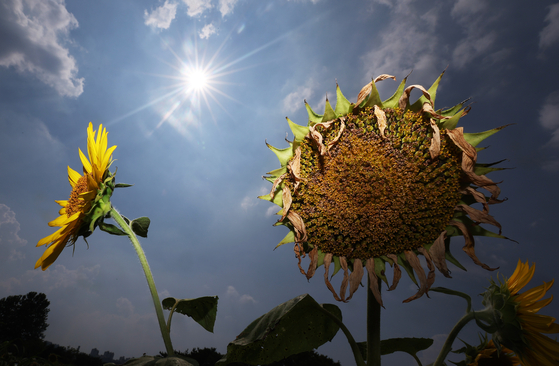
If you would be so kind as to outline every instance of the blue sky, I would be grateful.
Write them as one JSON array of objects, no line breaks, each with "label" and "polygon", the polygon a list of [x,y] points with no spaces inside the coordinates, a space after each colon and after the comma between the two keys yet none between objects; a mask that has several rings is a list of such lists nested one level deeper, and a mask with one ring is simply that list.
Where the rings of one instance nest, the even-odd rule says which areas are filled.
[{"label": "blue sky", "polygon": [[[485,238],[476,240],[477,257],[509,276],[520,259],[538,263],[532,286],[557,276],[557,248],[559,153],[559,3],[544,0],[528,7],[524,1],[457,0],[453,1],[374,0],[343,2],[327,0],[276,1],[218,0],[115,1],[7,0],[0,5],[0,232],[0,297],[36,291],[46,293],[51,303],[46,339],[65,346],[114,351],[116,356],[152,355],[164,349],[146,283],[133,249],[126,239],[97,231],[85,242],[78,240],[73,255],[69,247],[46,272],[32,268],[44,249],[34,247],[38,240],[54,232],[46,223],[59,216],[56,201],[70,196],[66,167],[81,170],[78,147],[85,151],[87,125],[103,123],[109,131],[109,144],[118,146],[114,154],[118,182],[133,183],[134,187],[116,191],[112,203],[127,217],[149,216],[152,221],[148,238],[142,241],[161,296],[188,298],[217,294],[220,298],[214,335],[188,319],[175,318],[172,333],[175,348],[215,347],[221,352],[249,322],[278,304],[305,292],[321,302],[335,303],[320,274],[308,281],[300,274],[290,246],[272,250],[287,232],[284,227],[274,227],[276,206],[256,198],[271,189],[260,177],[280,164],[264,143],[286,148],[287,116],[296,123],[306,124],[305,98],[315,110],[322,111],[326,94],[334,103],[336,81],[351,102],[370,78],[387,72],[400,80],[413,70],[407,83],[428,86],[448,66],[437,96],[437,107],[450,106],[472,96],[472,112],[460,122],[467,132],[481,131],[511,123],[515,124],[485,141],[490,148],[479,153],[480,163],[508,159],[503,165],[513,169],[492,173],[508,201],[490,208],[503,227],[503,234],[519,242]],[[421,353],[422,360],[432,363],[448,332],[464,311],[463,301],[434,293],[405,305],[401,301],[414,294],[416,286],[405,276],[394,292],[383,291],[382,338],[413,336],[435,338],[434,349]],[[493,274],[479,268],[461,250],[463,240],[453,237],[453,253],[467,267],[467,273],[450,265],[452,280],[437,273],[435,285],[449,287],[474,295],[476,307],[481,308],[480,294]],[[365,291],[361,288],[348,304],[339,304],[346,323],[357,340],[365,340]],[[347,365],[354,364],[349,347],[342,334],[318,350]],[[209,85],[197,92],[188,81],[188,69],[205,69]],[[389,79],[379,84],[380,97],[388,98],[398,85]],[[406,354],[383,357],[385,366],[412,361]],[[463,340],[477,341],[474,325],[466,329]],[[545,308],[546,315],[559,315],[558,301]]]}]

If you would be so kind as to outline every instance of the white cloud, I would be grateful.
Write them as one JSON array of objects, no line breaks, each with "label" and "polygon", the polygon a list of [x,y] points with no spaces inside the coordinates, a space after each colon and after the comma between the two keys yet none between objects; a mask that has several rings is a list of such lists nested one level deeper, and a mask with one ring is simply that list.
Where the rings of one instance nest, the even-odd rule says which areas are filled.
[{"label": "white cloud", "polygon": [[132,303],[128,299],[124,297],[119,297],[116,302],[116,306],[120,313],[127,316],[134,314],[134,309],[135,309]]},{"label": "white cloud", "polygon": [[540,40],[539,44],[540,48],[546,48],[550,46],[559,41],[559,3],[549,6],[549,12],[545,19],[545,21],[549,23],[540,33]]},{"label": "white cloud", "polygon": [[240,295],[238,291],[236,290],[234,286],[228,286],[226,293],[226,296],[233,299],[233,300],[237,301],[242,304],[251,303],[256,303],[256,300],[251,296],[247,294]]},{"label": "white cloud", "polygon": [[6,204],[0,204],[0,246],[5,254],[1,256],[1,261],[12,261],[25,258],[25,254],[17,249],[25,245],[27,241],[19,237],[20,225],[16,219],[15,214]]},{"label": "white cloud", "polygon": [[232,12],[234,7],[238,1],[239,0],[220,0],[219,3],[219,9],[222,15],[222,17],[224,17]]},{"label": "white cloud", "polygon": [[210,24],[205,25],[199,33],[199,35],[201,39],[205,39],[209,38],[212,34],[215,34],[217,30],[214,25],[210,23]]},{"label": "white cloud", "polygon": [[275,205],[270,206],[266,211],[265,217],[270,217],[274,215],[278,212],[280,208],[274,204]]},{"label": "white cloud", "polygon": [[173,19],[175,18],[177,6],[178,3],[170,2],[166,0],[165,3],[148,14],[147,10],[144,11],[145,25],[151,26],[157,28],[168,29]]},{"label": "white cloud", "polygon": [[63,46],[70,30],[79,26],[76,19],[65,7],[64,0],[54,0],[50,1],[38,0],[3,0],[0,5],[0,66],[13,67],[19,72],[23,73],[28,72],[34,75],[44,83],[54,88],[60,95],[74,97],[79,96],[83,91],[84,79],[76,77],[78,70],[76,60],[69,54],[69,50]]},{"label": "white cloud", "polygon": [[255,197],[245,196],[242,201],[241,204],[241,208],[243,208],[245,210],[249,209],[249,208],[254,206],[257,204],[257,200]]},{"label": "white cloud", "polygon": [[182,0],[187,6],[188,7],[187,14],[192,17],[199,16],[206,10],[212,9],[211,0]]},{"label": "white cloud", "polygon": [[544,128],[552,131],[552,137],[549,143],[552,144],[559,144],[559,90],[550,94],[546,99],[543,106],[541,108],[539,114],[539,122]]},{"label": "white cloud", "polygon": [[0,286],[8,291],[13,291],[18,287],[26,283],[32,283],[38,287],[46,288],[49,291],[62,288],[74,288],[78,287],[88,289],[94,284],[96,278],[99,273],[100,265],[96,265],[91,267],[87,267],[81,266],[74,270],[69,270],[64,266],[59,264],[55,264],[45,271],[37,270],[28,270],[18,279],[10,278],[0,282]]},{"label": "white cloud", "polygon": [[304,106],[304,99],[309,100],[313,96],[316,86],[316,82],[312,79],[308,79],[305,85],[300,86],[294,91],[290,93],[284,98],[283,103],[283,111],[287,113],[292,113]]}]

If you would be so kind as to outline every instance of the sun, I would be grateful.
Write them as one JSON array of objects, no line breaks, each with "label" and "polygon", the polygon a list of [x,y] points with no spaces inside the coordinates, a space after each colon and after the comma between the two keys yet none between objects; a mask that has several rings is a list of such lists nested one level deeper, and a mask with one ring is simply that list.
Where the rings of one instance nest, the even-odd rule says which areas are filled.
[{"label": "sun", "polygon": [[207,88],[209,79],[209,75],[203,70],[198,68],[193,70],[187,71],[186,77],[187,79],[186,81],[189,89],[196,91],[203,91]]}]

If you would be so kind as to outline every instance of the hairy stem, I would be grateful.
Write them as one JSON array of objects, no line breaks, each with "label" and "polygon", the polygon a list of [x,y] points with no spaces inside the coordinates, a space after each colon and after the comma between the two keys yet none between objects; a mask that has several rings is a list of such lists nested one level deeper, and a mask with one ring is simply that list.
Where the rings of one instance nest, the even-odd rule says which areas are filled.
[{"label": "hairy stem", "polygon": [[114,207],[110,211],[111,216],[128,236],[134,247],[138,256],[144,272],[155,308],[160,328],[161,334],[163,338],[168,356],[174,356],[174,352],[170,336],[169,328],[167,326],[165,322],[162,306],[158,295],[151,271],[144,252],[135,234],[130,227]]}]

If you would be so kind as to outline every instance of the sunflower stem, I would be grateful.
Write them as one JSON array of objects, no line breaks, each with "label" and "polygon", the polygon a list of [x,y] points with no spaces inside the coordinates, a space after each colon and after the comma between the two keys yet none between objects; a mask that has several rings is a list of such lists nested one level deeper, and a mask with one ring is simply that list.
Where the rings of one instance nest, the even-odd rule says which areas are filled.
[{"label": "sunflower stem", "polygon": [[[371,290],[370,276],[369,278],[367,290],[367,366],[381,366],[381,342],[380,335],[381,307],[375,298]],[[380,279],[378,279],[379,292],[381,287]]]},{"label": "sunflower stem", "polygon": [[342,321],[323,307],[321,306],[322,311],[336,323],[340,328],[343,332],[346,337],[354,355],[357,366],[366,366],[365,362],[362,356],[362,354],[357,343],[350,332],[348,328],[344,325]]},{"label": "sunflower stem", "polygon": [[465,314],[456,324],[451,331],[445,342],[441,351],[432,366],[442,366],[444,363],[444,361],[448,354],[452,350],[452,346],[458,334],[466,324],[475,318],[475,312],[471,311]]},{"label": "sunflower stem", "polygon": [[174,352],[170,336],[170,332],[168,327],[165,322],[162,306],[158,295],[152,274],[144,252],[135,234],[117,210],[113,207],[110,212],[111,216],[128,236],[134,247],[138,256],[144,272],[155,308],[160,328],[161,334],[163,338],[168,357],[174,356]]}]

